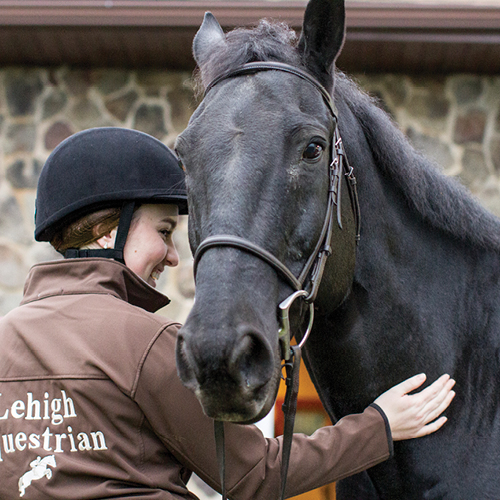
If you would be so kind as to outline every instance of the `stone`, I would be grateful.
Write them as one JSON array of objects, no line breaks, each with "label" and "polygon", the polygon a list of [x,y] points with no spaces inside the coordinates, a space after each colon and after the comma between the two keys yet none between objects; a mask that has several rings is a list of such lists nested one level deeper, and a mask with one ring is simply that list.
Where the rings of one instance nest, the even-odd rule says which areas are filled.
[{"label": "stone", "polygon": [[68,100],[65,93],[59,89],[54,89],[45,99],[42,104],[42,119],[44,120],[53,116],[63,110]]},{"label": "stone", "polygon": [[156,88],[167,86],[176,87],[182,85],[182,81],[184,76],[183,73],[166,71],[164,70],[145,69],[137,71],[137,80],[138,86]]},{"label": "stone", "polygon": [[500,132],[500,109],[499,109],[496,115],[495,120],[495,130],[499,132]]},{"label": "stone", "polygon": [[36,126],[33,124],[11,124],[7,126],[3,142],[3,149],[5,154],[17,153],[21,152],[26,153],[31,153],[34,149],[36,137]]},{"label": "stone", "polygon": [[92,78],[97,88],[102,95],[106,96],[118,91],[127,85],[130,81],[131,73],[129,70],[121,69],[101,69],[97,70],[94,70]]},{"label": "stone", "polygon": [[36,189],[38,180],[43,164],[42,162],[36,159],[27,160],[19,159],[12,164],[7,168],[6,175],[7,180],[11,183],[12,187],[16,189]]},{"label": "stone", "polygon": [[182,261],[190,261],[193,256],[190,245],[188,235],[188,215],[178,215],[178,224],[175,232],[173,238],[175,246]]},{"label": "stone", "polygon": [[7,106],[12,117],[26,116],[33,115],[36,105],[36,101],[43,90],[43,83],[40,70],[27,69],[21,68],[7,69],[5,73],[5,90],[7,101]]},{"label": "stone", "polygon": [[450,89],[455,97],[457,104],[462,105],[476,102],[482,94],[484,89],[484,82],[481,77],[473,75],[461,75],[451,79]]},{"label": "stone", "polygon": [[22,210],[18,203],[14,197],[9,197],[0,203],[0,233],[3,239],[25,244],[27,243],[31,243],[33,239],[33,235],[28,232],[25,226]]},{"label": "stone", "polygon": [[433,93],[438,94],[443,94],[446,81],[446,77],[438,75],[411,75],[410,78],[411,84],[417,89],[424,89]]},{"label": "stone", "polygon": [[167,93],[167,97],[170,105],[172,124],[177,131],[181,132],[186,128],[191,115],[194,110],[193,106],[194,102],[192,93],[186,89],[177,88]]},{"label": "stone", "polygon": [[408,96],[408,87],[404,77],[399,75],[387,75],[384,81],[384,86],[387,91],[392,102],[396,106],[402,106],[406,100]]},{"label": "stone", "polygon": [[47,76],[47,83],[55,87],[59,86],[61,82],[60,74],[62,70],[64,73],[64,69],[61,70],[61,68],[57,69],[53,67],[49,68],[48,67]]},{"label": "stone", "polygon": [[67,123],[63,122],[54,122],[49,128],[46,132],[44,140],[45,148],[50,151],[54,149],[57,145],[65,139],[70,136],[74,133],[73,129]]},{"label": "stone", "polygon": [[195,285],[192,266],[191,264],[181,262],[178,269],[177,276],[177,284],[179,291],[184,298],[190,299],[194,299],[195,295]]},{"label": "stone", "polygon": [[23,241],[31,245],[34,241],[34,229],[35,223],[34,218],[35,214],[36,194],[36,189],[14,189],[14,195],[17,207],[23,220],[23,227],[19,227],[20,234],[22,234]]},{"label": "stone", "polygon": [[20,292],[14,293],[0,293],[0,317],[6,314],[19,305],[22,299],[22,292],[18,291]]},{"label": "stone", "polygon": [[465,114],[457,116],[455,124],[454,135],[454,142],[461,144],[470,143],[468,142],[482,143],[486,125],[487,117],[484,111],[475,109],[477,110],[471,110]]},{"label": "stone", "polygon": [[93,101],[86,97],[79,98],[71,108],[68,115],[72,122],[73,122],[81,129],[85,129],[95,127],[113,125],[104,117],[103,117],[99,109]]},{"label": "stone", "polygon": [[25,264],[21,254],[12,248],[4,244],[0,244],[0,285],[9,289],[17,289],[22,287],[29,269]]},{"label": "stone", "polygon": [[464,152],[462,160],[462,171],[460,172],[459,177],[465,186],[466,186],[473,192],[477,192],[489,177],[490,173],[485,160],[484,154],[480,148],[477,149],[467,148]]},{"label": "stone", "polygon": [[447,98],[441,94],[435,94],[431,92],[423,94],[417,94],[410,98],[407,109],[409,114],[417,118],[425,118],[429,120],[444,120],[448,116],[450,104]]},{"label": "stone", "polygon": [[498,186],[492,183],[488,185],[477,195],[481,203],[485,208],[489,210],[498,217],[500,217],[500,190]]},{"label": "stone", "polygon": [[63,77],[63,79],[66,84],[66,88],[71,95],[78,96],[84,96],[92,84],[92,74],[91,70],[83,69],[70,69]]},{"label": "stone", "polygon": [[497,173],[500,174],[500,137],[498,136],[491,139],[489,148],[493,164]]},{"label": "stone", "polygon": [[411,127],[407,132],[408,137],[413,146],[425,156],[435,163],[441,168],[446,170],[452,166],[454,161],[452,154],[451,154],[449,146],[443,143],[438,139],[424,134],[420,134]]},{"label": "stone", "polygon": [[138,94],[133,89],[125,94],[109,100],[105,104],[108,111],[115,117],[122,122],[124,122],[128,116],[128,115],[138,98]]},{"label": "stone", "polygon": [[137,110],[134,119],[133,128],[140,131],[147,133],[161,140],[167,133],[165,126],[164,115],[164,110],[161,106],[157,105],[142,104]]},{"label": "stone", "polygon": [[62,260],[63,256],[59,253],[47,242],[35,242],[29,249],[27,254],[27,258],[31,265],[42,262],[57,260]]}]

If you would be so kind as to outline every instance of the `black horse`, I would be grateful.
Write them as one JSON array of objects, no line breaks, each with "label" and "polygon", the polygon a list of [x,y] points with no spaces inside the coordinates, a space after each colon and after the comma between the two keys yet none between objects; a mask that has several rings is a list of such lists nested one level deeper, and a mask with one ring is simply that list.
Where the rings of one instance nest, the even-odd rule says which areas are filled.
[{"label": "black horse", "polygon": [[[355,167],[361,211],[361,240],[356,248],[349,196],[344,188],[342,230],[336,226],[330,256],[316,302],[316,319],[303,356],[323,403],[333,419],[362,410],[386,389],[416,373],[425,372],[431,381],[446,371],[457,381],[457,397],[447,412],[450,421],[438,432],[425,438],[396,443],[394,459],[338,484],[338,499],[500,499],[500,395],[496,380],[500,370],[500,222],[480,206],[454,179],[446,177],[414,150],[385,113],[347,77],[332,69],[344,39],[344,4],[338,0],[311,0],[307,7],[300,41],[288,27],[263,21],[254,29],[237,29],[225,35],[214,17],[208,13],[193,43],[203,85],[245,63],[256,61],[277,61],[306,70],[333,93],[338,111],[338,126],[351,164]],[[216,235],[236,235],[263,247],[298,275],[315,247],[325,218],[329,183],[330,145],[335,123],[322,95],[309,81],[282,71],[269,70],[223,79],[210,89],[176,144],[186,170],[190,209],[189,235],[193,252],[206,238]],[[177,356],[180,376],[197,394],[208,416],[251,423],[266,414],[274,402],[280,369],[276,305],[291,293],[288,283],[267,262],[240,248],[221,246],[205,250],[198,264],[195,306],[179,335]]]}]

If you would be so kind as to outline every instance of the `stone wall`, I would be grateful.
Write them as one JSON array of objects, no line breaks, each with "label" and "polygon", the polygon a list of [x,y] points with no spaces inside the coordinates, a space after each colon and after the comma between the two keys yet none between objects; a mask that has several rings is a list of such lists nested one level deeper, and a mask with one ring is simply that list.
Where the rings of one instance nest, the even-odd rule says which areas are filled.
[{"label": "stone wall", "polygon": [[[184,129],[195,106],[189,73],[177,72],[110,70],[74,70],[64,67],[55,69],[4,68],[0,73],[0,316],[19,303],[26,274],[30,266],[37,262],[60,257],[47,243],[34,243],[33,234],[34,228],[33,219],[36,183],[41,167],[49,154],[59,142],[75,132],[95,126],[117,126],[133,128],[147,132],[172,147],[177,135]],[[170,315],[184,319],[192,303],[194,288],[191,273],[190,254],[186,238],[186,217],[181,217],[178,244],[179,251],[185,262],[177,268],[165,272],[158,285],[173,300],[168,310]]]},{"label": "stone wall", "polygon": [[[0,316],[19,304],[26,272],[34,263],[59,257],[48,245],[33,241],[33,213],[37,178],[44,161],[55,146],[72,133],[94,126],[118,126],[134,128],[149,133],[172,146],[178,133],[183,130],[195,106],[189,74],[182,72],[136,71],[109,69],[75,70],[64,67],[52,69],[0,68]],[[447,174],[459,176],[485,206],[500,216],[500,77],[481,77],[470,75],[454,75],[444,78],[418,78],[401,75],[364,75],[357,78],[363,87],[380,98],[381,102],[415,144],[438,164]],[[191,271],[191,258],[186,237],[186,220],[183,216],[176,241],[184,264],[163,274],[158,287],[173,299],[167,310],[169,315],[183,321],[192,304],[194,287]]]}]

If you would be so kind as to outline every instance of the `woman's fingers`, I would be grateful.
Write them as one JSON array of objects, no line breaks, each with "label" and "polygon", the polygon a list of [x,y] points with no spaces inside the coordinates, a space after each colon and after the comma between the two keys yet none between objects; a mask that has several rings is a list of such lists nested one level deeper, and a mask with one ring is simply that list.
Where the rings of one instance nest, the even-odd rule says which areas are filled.
[{"label": "woman's fingers", "polygon": [[407,396],[408,398],[412,398],[416,401],[412,401],[416,406],[421,408],[421,414],[423,423],[426,424],[435,420],[449,405],[456,394],[451,390],[455,384],[455,381],[446,374],[442,376],[427,388],[417,394]]},{"label": "woman's fingers", "polygon": [[390,425],[394,440],[409,439],[426,435],[436,431],[446,422],[446,417],[438,418],[449,405],[453,399],[455,393],[451,390],[456,382],[446,374],[442,376],[425,389],[415,394],[408,394],[422,385],[426,378],[424,374],[419,374],[398,384],[375,400],[386,414]]},{"label": "woman's fingers", "polygon": [[442,427],[447,421],[447,418],[443,416],[438,419],[427,425],[426,425],[419,430],[414,437],[416,438],[425,436],[430,434],[436,431]]},{"label": "woman's fingers", "polygon": [[419,395],[426,401],[430,402],[432,401],[441,394],[448,392],[446,389],[447,385],[451,379],[449,375],[445,374],[440,377],[434,382],[429,386],[420,392]]},{"label": "woman's fingers", "polygon": [[399,392],[403,395],[407,394],[411,392],[419,387],[424,383],[426,379],[426,375],[422,373],[414,376],[398,384],[391,389],[392,390]]},{"label": "woman's fingers", "polygon": [[429,401],[425,410],[427,414],[425,424],[434,420],[446,410],[452,401],[455,396],[455,392],[451,390],[455,384],[454,380],[450,379],[447,384],[443,387],[442,391],[438,394],[434,400]]},{"label": "woman's fingers", "polygon": [[431,434],[439,429],[447,422],[447,418],[444,416],[437,418],[444,411],[448,408],[455,396],[455,392],[451,390],[455,383],[454,379],[450,379],[444,388],[442,392],[444,396],[439,406],[428,414],[424,425],[417,433],[415,437],[420,437]]}]

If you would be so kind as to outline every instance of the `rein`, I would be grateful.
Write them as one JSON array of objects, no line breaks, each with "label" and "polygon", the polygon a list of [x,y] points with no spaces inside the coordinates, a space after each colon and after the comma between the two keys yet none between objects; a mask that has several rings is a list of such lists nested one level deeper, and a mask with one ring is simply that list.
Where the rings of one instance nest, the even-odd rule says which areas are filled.
[{"label": "rein", "polygon": [[[236,248],[255,256],[268,264],[294,291],[289,297],[281,302],[278,307],[280,319],[279,341],[286,375],[285,379],[287,388],[283,408],[285,420],[282,455],[281,480],[281,499],[285,499],[285,490],[297,400],[301,350],[311,331],[314,319],[314,301],[317,295],[327,260],[332,253],[331,242],[335,222],[342,231],[341,208],[341,195],[342,177],[346,178],[355,224],[355,239],[357,244],[360,238],[360,214],[356,183],[353,168],[349,165],[338,129],[337,111],[332,98],[325,88],[314,77],[300,69],[280,62],[252,62],[243,65],[214,79],[206,88],[205,95],[216,85],[226,79],[266,71],[280,71],[292,74],[308,82],[320,92],[334,120],[334,130],[330,141],[329,190],[326,214],[320,235],[314,249],[297,278],[287,266],[267,250],[246,239],[233,235],[217,235],[206,238],[198,247],[195,253],[193,269],[195,277],[199,262],[203,254],[209,249],[222,246]],[[292,335],[290,326],[289,311],[294,301],[300,297],[309,305],[309,323],[298,346],[291,346]],[[214,425],[217,453],[222,489],[222,498],[226,500],[225,479],[224,426],[222,421],[215,421]]]}]

